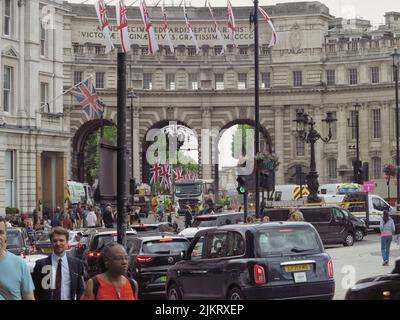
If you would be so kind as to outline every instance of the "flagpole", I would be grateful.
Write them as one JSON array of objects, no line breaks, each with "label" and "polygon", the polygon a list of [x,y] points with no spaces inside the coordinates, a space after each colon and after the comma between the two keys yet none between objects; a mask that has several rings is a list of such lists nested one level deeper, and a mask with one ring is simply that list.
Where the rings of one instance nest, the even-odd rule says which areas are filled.
[{"label": "flagpole", "polygon": [[50,105],[50,103],[52,103],[57,100],[61,97],[73,90],[73,89],[89,79],[93,78],[93,76],[91,73],[90,76],[82,81],[76,84],[69,89],[64,92],[61,94],[57,96],[51,100],[41,105],[39,111],[44,107],[48,105]]}]

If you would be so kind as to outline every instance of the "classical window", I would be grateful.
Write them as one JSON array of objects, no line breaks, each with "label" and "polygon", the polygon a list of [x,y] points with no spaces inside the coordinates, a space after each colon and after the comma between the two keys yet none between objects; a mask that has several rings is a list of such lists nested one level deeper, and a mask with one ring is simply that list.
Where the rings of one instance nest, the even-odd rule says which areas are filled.
[{"label": "classical window", "polygon": [[47,32],[43,24],[43,22],[44,21],[40,20],[40,55],[42,56],[46,56],[46,45],[47,39],[46,41],[47,36]]},{"label": "classical window", "polygon": [[96,88],[103,88],[105,87],[104,84],[105,73],[103,72],[96,72]]},{"label": "classical window", "polygon": [[169,46],[164,49],[165,51],[165,56],[172,56],[173,54]]},{"label": "classical window", "polygon": [[11,150],[7,150],[5,153],[5,207],[14,207],[15,205],[15,163],[14,159],[15,155],[15,152]]},{"label": "classical window", "polygon": [[238,76],[238,89],[241,90],[246,89],[247,87],[247,73],[239,73]]},{"label": "classical window", "polygon": [[3,34],[6,36],[11,36],[12,28],[12,4],[11,0],[4,0],[3,15],[4,19],[3,30]]},{"label": "classical window", "polygon": [[261,55],[268,55],[270,53],[270,49],[266,46],[262,46],[264,47],[261,47]]},{"label": "classical window", "polygon": [[296,87],[301,87],[302,85],[302,71],[293,71],[293,86]]},{"label": "classical window", "polygon": [[[49,93],[48,86],[49,86],[48,83],[42,82],[40,84],[40,105],[41,107],[45,105],[49,100],[48,93]],[[45,110],[48,112],[50,112],[49,108],[48,110],[44,109]]]},{"label": "classical window", "polygon": [[337,177],[337,160],[335,159],[329,159],[328,162],[328,178],[331,179],[336,179]]},{"label": "classical window", "polygon": [[357,118],[357,112],[355,111],[350,111],[350,116],[351,134],[351,139],[356,139],[357,133],[356,134],[357,130],[356,126]]},{"label": "classical window", "polygon": [[379,71],[379,67],[371,67],[371,82],[375,84],[375,83],[379,83],[380,81]]},{"label": "classical window", "polygon": [[372,170],[373,178],[376,179],[380,179],[382,175],[381,170],[382,172],[381,163],[381,158],[377,157],[376,157],[372,159]]},{"label": "classical window", "polygon": [[373,137],[374,139],[378,139],[381,138],[381,122],[380,109],[375,109],[373,110],[372,111],[373,132]]},{"label": "classical window", "polygon": [[96,55],[100,55],[105,54],[105,47],[103,46],[96,46],[95,49],[95,53]]},{"label": "classical window", "polygon": [[175,74],[166,74],[166,89],[169,90],[175,90]]},{"label": "classical window", "polygon": [[224,74],[215,74],[215,89],[218,90],[224,90]]},{"label": "classical window", "polygon": [[13,94],[14,90],[13,81],[13,68],[9,66],[4,66],[3,85],[3,110],[6,112],[11,112],[12,108],[13,100]]},{"label": "classical window", "polygon": [[77,54],[83,54],[84,49],[83,45],[74,45],[74,53]]},{"label": "classical window", "polygon": [[349,45],[349,50],[353,51],[357,51],[358,49],[358,42],[354,41],[352,41]]},{"label": "classical window", "polygon": [[305,156],[305,142],[300,137],[296,137],[296,156]]},{"label": "classical window", "polygon": [[199,86],[198,88],[198,74],[194,73],[196,74],[189,74],[189,88],[192,90],[198,90]]},{"label": "classical window", "polygon": [[327,52],[328,52],[332,53],[336,51],[336,45],[334,44],[328,44],[327,47]]},{"label": "classical window", "polygon": [[82,82],[83,78],[83,72],[79,71],[75,71],[74,74],[74,85],[78,84],[78,83]]},{"label": "classical window", "polygon": [[326,75],[327,85],[330,86],[335,85],[335,70],[326,70]]},{"label": "classical window", "polygon": [[[330,139],[335,140],[337,139],[337,123],[336,121],[332,123],[331,124],[331,130],[332,138]],[[332,115],[335,119],[337,119],[336,114],[336,112],[335,111],[331,111]]]},{"label": "classical window", "polygon": [[266,89],[271,87],[270,84],[270,72],[263,72],[265,73],[261,73],[261,87],[262,89]]},{"label": "classical window", "polygon": [[352,85],[357,85],[358,83],[358,72],[356,68],[351,68],[353,69],[349,69],[349,84]]},{"label": "classical window", "polygon": [[152,90],[152,74],[150,73],[144,73],[143,76],[143,89],[146,90]]},{"label": "classical window", "polygon": [[141,55],[148,55],[149,53],[148,47],[142,47],[141,50]]}]

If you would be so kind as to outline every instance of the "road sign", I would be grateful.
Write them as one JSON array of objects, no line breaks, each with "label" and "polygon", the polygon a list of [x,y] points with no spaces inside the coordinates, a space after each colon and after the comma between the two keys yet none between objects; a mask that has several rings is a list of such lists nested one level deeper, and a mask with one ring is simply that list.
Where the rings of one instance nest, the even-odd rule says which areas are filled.
[{"label": "road sign", "polygon": [[363,184],[363,191],[366,192],[374,192],[375,188],[375,184],[373,180],[369,181],[364,181]]}]

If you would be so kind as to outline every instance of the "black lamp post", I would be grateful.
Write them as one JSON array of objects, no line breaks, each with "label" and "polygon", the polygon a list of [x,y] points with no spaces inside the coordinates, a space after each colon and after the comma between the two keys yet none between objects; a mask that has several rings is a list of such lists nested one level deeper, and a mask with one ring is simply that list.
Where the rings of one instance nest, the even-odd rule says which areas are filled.
[{"label": "black lamp post", "polygon": [[334,117],[332,112],[327,112],[327,117],[321,121],[328,122],[329,132],[327,138],[323,138],[314,128],[315,122],[311,116],[303,112],[299,112],[296,116],[296,120],[292,120],[296,123],[296,130],[300,139],[304,140],[305,142],[310,143],[311,149],[310,171],[307,177],[307,183],[310,194],[308,197],[308,202],[313,203],[317,203],[322,201],[318,196],[318,190],[319,186],[318,179],[318,174],[316,170],[315,154],[315,150],[314,145],[319,139],[326,143],[330,141],[332,137],[331,126],[333,122],[338,121]]},{"label": "black lamp post", "polygon": [[353,179],[355,183],[361,184],[362,182],[362,178],[360,175],[360,173],[362,165],[360,160],[359,147],[359,108],[362,106],[358,103],[354,104],[355,110],[355,118],[353,123],[352,119],[347,119],[349,128],[355,128],[356,130],[356,138],[355,136],[356,142],[356,159],[353,163]]},{"label": "black lamp post", "polygon": [[396,207],[397,211],[400,211],[400,203],[399,205],[400,197],[400,170],[399,172],[400,164],[400,159],[399,136],[399,98],[398,93],[399,85],[398,80],[399,68],[399,64],[400,54],[396,48],[393,53],[392,55],[393,61],[393,70],[395,85],[396,112],[396,117],[395,115],[396,123],[396,154],[397,188],[397,194]]},{"label": "black lamp post", "polygon": [[133,99],[137,98],[136,94],[133,92],[133,88],[130,88],[127,97],[131,99],[130,100],[131,104],[130,103],[131,120],[130,118],[131,126],[131,167],[132,165],[131,172],[131,177],[133,180],[134,176],[134,156],[133,152],[134,147],[133,138],[134,133],[133,122]]}]

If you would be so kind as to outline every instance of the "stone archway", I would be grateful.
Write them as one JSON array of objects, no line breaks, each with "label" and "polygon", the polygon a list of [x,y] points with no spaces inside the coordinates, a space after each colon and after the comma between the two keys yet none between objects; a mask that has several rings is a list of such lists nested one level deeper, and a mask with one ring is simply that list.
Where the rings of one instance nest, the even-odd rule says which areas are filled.
[{"label": "stone archway", "polygon": [[[149,128],[147,130],[143,138],[142,145],[142,170],[141,174],[142,178],[142,182],[147,183],[149,183],[150,179],[150,175],[149,172],[150,166],[146,158],[146,154],[149,147],[153,142],[154,141],[146,141],[146,138],[149,131],[153,129],[161,129],[171,124],[171,123],[175,123],[179,126],[183,126],[189,129],[193,132],[193,134],[197,135],[197,134],[196,130],[183,121],[174,119],[169,119],[165,120],[162,120],[155,123]],[[198,144],[198,160],[200,157],[200,149]],[[197,143],[199,143],[199,140],[197,136]],[[201,168],[201,166],[198,167]]]},{"label": "stone archway", "polygon": [[[85,156],[84,151],[87,140],[91,134],[101,128],[102,124],[102,119],[95,119],[84,123],[75,133],[72,142],[72,161],[71,176],[72,180],[81,182],[85,182]],[[112,121],[107,119],[103,119],[103,126],[113,126],[115,125]]]}]

